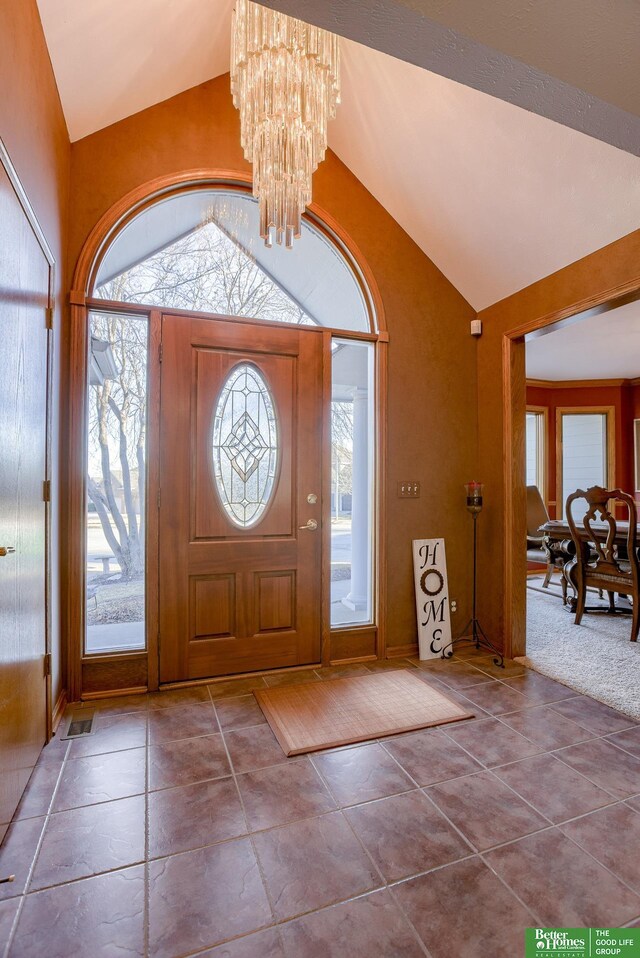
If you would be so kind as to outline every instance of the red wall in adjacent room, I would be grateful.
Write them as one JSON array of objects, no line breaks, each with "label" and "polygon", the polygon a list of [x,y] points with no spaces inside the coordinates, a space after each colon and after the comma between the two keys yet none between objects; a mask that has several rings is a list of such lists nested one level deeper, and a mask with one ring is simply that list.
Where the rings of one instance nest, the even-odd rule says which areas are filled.
[{"label": "red wall in adjacent room", "polygon": [[634,463],[633,418],[640,418],[640,386],[633,386],[628,381],[613,385],[598,385],[595,380],[592,384],[584,384],[574,387],[554,387],[527,384],[526,400],[528,406],[545,407],[548,411],[547,460],[547,507],[552,518],[559,514],[556,503],[557,454],[556,443],[556,409],[564,407],[605,407],[610,406],[615,408],[615,474],[612,478],[612,485],[617,485],[625,491],[634,491]]}]

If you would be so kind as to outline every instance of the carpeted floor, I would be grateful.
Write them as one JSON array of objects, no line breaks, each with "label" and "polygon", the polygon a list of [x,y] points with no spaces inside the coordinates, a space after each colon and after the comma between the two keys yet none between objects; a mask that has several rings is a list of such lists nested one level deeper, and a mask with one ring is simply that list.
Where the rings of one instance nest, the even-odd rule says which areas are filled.
[{"label": "carpeted floor", "polygon": [[580,626],[574,625],[574,616],[563,608],[558,592],[547,594],[527,588],[527,655],[517,660],[523,664],[580,692],[588,695],[640,721],[640,642],[630,643],[631,620],[628,616],[585,615]]}]

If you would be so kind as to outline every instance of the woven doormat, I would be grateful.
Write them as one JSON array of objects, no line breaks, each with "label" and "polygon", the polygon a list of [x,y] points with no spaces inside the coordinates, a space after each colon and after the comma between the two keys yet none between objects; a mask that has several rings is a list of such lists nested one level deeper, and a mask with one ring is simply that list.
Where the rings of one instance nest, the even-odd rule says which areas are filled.
[{"label": "woven doormat", "polygon": [[470,718],[473,714],[408,671],[393,671],[254,691],[255,696],[282,748],[288,756],[377,738],[383,736],[420,729]]}]

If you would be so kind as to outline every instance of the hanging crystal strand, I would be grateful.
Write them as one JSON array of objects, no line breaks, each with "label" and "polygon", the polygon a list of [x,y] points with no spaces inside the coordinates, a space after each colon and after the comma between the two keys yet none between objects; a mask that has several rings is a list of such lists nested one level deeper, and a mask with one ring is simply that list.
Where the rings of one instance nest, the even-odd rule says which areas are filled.
[{"label": "hanging crystal strand", "polygon": [[254,165],[253,193],[259,200],[260,234],[268,247],[275,243],[291,248],[301,233],[302,212],[311,201],[313,173],[326,154],[328,121],[334,117],[340,98],[339,39],[335,35],[247,0],[236,0],[232,18],[231,63],[231,90],[234,104],[240,113],[241,143],[246,159]]}]

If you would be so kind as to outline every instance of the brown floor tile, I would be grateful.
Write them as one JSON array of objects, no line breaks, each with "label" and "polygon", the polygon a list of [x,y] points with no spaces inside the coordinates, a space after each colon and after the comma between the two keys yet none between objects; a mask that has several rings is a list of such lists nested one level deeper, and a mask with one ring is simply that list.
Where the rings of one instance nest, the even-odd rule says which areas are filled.
[{"label": "brown floor tile", "polygon": [[413,670],[415,663],[408,659],[404,658],[392,658],[383,660],[376,660],[365,663],[366,667],[369,672],[386,671],[391,671],[408,668]]},{"label": "brown floor tile", "polygon": [[354,663],[341,666],[330,666],[317,669],[316,671],[320,679],[324,680],[328,680],[336,678],[343,678],[356,676],[370,674],[370,671],[364,663]]},{"label": "brown floor tile", "polygon": [[213,734],[149,747],[149,790],[189,784],[210,779],[220,778],[231,774],[224,744],[221,734]]},{"label": "brown floor tile", "polygon": [[464,695],[473,703],[478,705],[488,713],[494,715],[512,712],[529,708],[532,704],[530,699],[501,682],[491,682],[487,684],[465,689]]},{"label": "brown floor tile", "polygon": [[529,698],[536,704],[546,704],[575,696],[575,691],[545,676],[527,669],[522,675],[511,677],[506,677],[502,679],[505,684]]},{"label": "brown floor tile", "polygon": [[11,953],[12,958],[89,958],[140,958],[144,953],[144,932],[145,882],[143,865],[44,890],[27,896],[23,907]]},{"label": "brown floor tile", "polygon": [[447,821],[422,791],[417,790],[348,809],[345,814],[387,881],[392,882],[429,870],[472,854],[472,849]]},{"label": "brown floor tile", "polygon": [[532,918],[528,912],[479,858],[473,858],[466,861],[449,865],[425,875],[394,886],[393,893],[425,944],[432,958],[478,958],[480,952],[492,958],[514,958],[523,954],[524,929],[532,925]]},{"label": "brown floor tile", "polygon": [[265,675],[264,678],[265,682],[268,687],[276,687],[287,686],[319,681],[319,677],[314,669],[305,669],[307,670],[290,671]]},{"label": "brown floor tile", "polygon": [[633,728],[607,736],[607,740],[618,747],[621,748],[635,756],[640,758],[640,725]]},{"label": "brown floor tile", "polygon": [[95,730],[91,735],[69,742],[70,748],[69,757],[73,759],[92,755],[103,754],[114,751],[119,751],[146,746],[147,711],[120,715],[112,715],[97,713],[93,726]]},{"label": "brown floor tile", "polygon": [[521,759],[530,755],[539,753],[541,749],[525,738],[496,719],[489,719],[468,723],[448,726],[445,733],[486,767],[493,767]]},{"label": "brown floor tile", "polygon": [[363,893],[381,885],[381,880],[340,812],[333,812],[323,816],[299,822],[256,834],[254,841],[277,919],[286,919]]},{"label": "brown floor tile", "polygon": [[481,671],[468,662],[438,659],[431,659],[414,663],[419,671],[432,674],[451,688],[466,688],[495,681],[492,677]]},{"label": "brown floor tile", "polygon": [[593,732],[597,735],[607,735],[636,725],[634,720],[611,708],[586,696],[578,696],[554,704],[554,710]]},{"label": "brown floor tile", "polygon": [[253,694],[244,696],[217,701],[216,710],[218,720],[223,731],[254,726],[266,723],[266,719]]},{"label": "brown floor tile", "polygon": [[308,915],[281,926],[281,931],[287,958],[348,958],[403,958],[423,958],[424,953],[410,927],[385,889]]},{"label": "brown floor tile", "polygon": [[169,958],[198,951],[235,937],[255,931],[272,922],[271,912],[249,839],[239,839],[154,861],[149,864],[149,953],[156,958]]},{"label": "brown floor tile", "polygon": [[624,804],[620,803],[591,813],[574,821],[563,825],[561,830],[570,838],[636,891],[640,893],[640,873],[639,862],[640,836],[640,816]]},{"label": "brown floor tile", "polygon": [[533,809],[490,772],[481,772],[476,774],[430,787],[426,793],[478,850],[482,851],[495,845],[515,839],[548,826],[548,821]]},{"label": "brown floor tile", "polygon": [[103,715],[112,714],[112,715],[130,713],[147,710],[149,702],[149,695],[146,693],[110,697],[101,699],[96,699],[80,703],[76,703],[68,709],[69,713],[81,710],[85,708],[93,710]]},{"label": "brown floor tile", "polygon": [[327,782],[331,791],[341,806],[361,803],[411,789],[416,787],[412,781],[380,744],[375,743],[356,748],[313,756],[313,761]]},{"label": "brown floor tile", "polygon": [[144,861],[145,857],[145,797],[139,796],[60,812],[49,817],[31,883],[30,891],[121,868]]},{"label": "brown floor tile", "polygon": [[278,929],[270,928],[218,946],[204,952],[198,953],[197,958],[285,958],[285,953],[282,946]]},{"label": "brown floor tile", "polygon": [[[35,853],[43,830],[45,818],[34,818],[16,821],[10,825],[0,846],[0,878],[15,875],[15,882],[0,884],[0,901],[18,896],[23,893]],[[2,940],[0,936],[0,945]]]},{"label": "brown floor tile", "polygon": [[36,766],[29,779],[15,814],[14,819],[20,819],[43,816],[48,812],[56,785],[60,776],[61,766],[56,762]]},{"label": "brown floor tile", "polygon": [[336,804],[320,777],[309,761],[303,760],[287,765],[280,765],[239,775],[237,780],[249,823],[251,830],[263,829],[318,815],[336,808]]},{"label": "brown floor tile", "polygon": [[602,739],[595,739],[554,753],[560,760],[576,770],[602,788],[618,798],[630,797],[640,792],[640,759],[622,750]]},{"label": "brown floor tile", "polygon": [[455,702],[471,713],[471,718],[465,720],[463,724],[467,725],[468,723],[490,717],[488,713],[478,705],[474,703],[464,694],[467,690],[462,691],[458,691],[446,688],[441,689],[447,697]]},{"label": "brown floor tile", "polygon": [[209,703],[211,701],[207,686],[203,685],[184,688],[165,690],[149,693],[148,698],[148,708],[152,711],[176,707]]},{"label": "brown floor tile", "polygon": [[9,940],[20,902],[19,897],[4,901],[0,901],[0,945],[3,947]]},{"label": "brown floor tile", "polygon": [[603,867],[554,828],[545,832],[530,836],[486,854],[486,858],[493,869],[534,913],[543,927],[617,927],[640,914],[640,897],[630,891]]},{"label": "brown floor tile", "polygon": [[[416,668],[414,671],[415,677],[446,695],[450,698],[455,694],[450,686],[446,685],[438,676],[438,673],[431,670],[427,670]],[[467,706],[471,706],[471,703],[467,701]]]},{"label": "brown floor tile", "polygon": [[505,659],[503,666],[495,665],[492,654],[484,656],[473,660],[473,664],[478,668],[490,675],[500,680],[513,677],[527,673],[526,667],[519,663],[509,659]]},{"label": "brown floor tile", "polygon": [[148,719],[149,729],[149,745],[157,745],[204,735],[209,735],[219,732],[219,728],[213,704],[209,701],[204,704],[171,707],[150,711]]},{"label": "brown floor tile", "polygon": [[386,740],[384,746],[417,783],[422,786],[464,775],[482,768],[477,762],[448,738],[442,731],[433,729],[416,732],[409,735]]},{"label": "brown floor tile", "polygon": [[68,752],[70,744],[69,740],[59,738],[66,727],[61,724],[57,734],[45,745],[40,754],[37,764],[39,765],[52,763],[61,765]]},{"label": "brown floor tile", "polygon": [[238,773],[295,761],[295,758],[288,759],[268,725],[245,729],[225,733],[225,739],[235,771]]},{"label": "brown floor tile", "polygon": [[149,858],[162,857],[245,835],[247,831],[245,819],[236,787],[231,777],[150,792],[148,797],[149,835]]},{"label": "brown floor tile", "polygon": [[546,750],[550,750],[560,748],[587,740],[593,737],[593,733],[556,712],[549,706],[538,706],[522,711],[500,716],[501,721],[537,745]]},{"label": "brown floor tile", "polygon": [[613,797],[573,770],[562,765],[554,755],[542,754],[496,769],[495,774],[545,816],[555,823],[568,820],[614,802]]},{"label": "brown floor tile", "polygon": [[208,687],[211,698],[215,701],[223,698],[236,697],[243,695],[248,694],[257,689],[262,689],[266,688],[266,684],[262,676],[256,675],[245,678],[233,679],[211,683]]},{"label": "brown floor tile", "polygon": [[54,803],[54,811],[114,800],[145,792],[145,773],[146,749],[133,749],[128,751],[110,753],[72,760],[68,760],[63,769],[60,782]]}]

